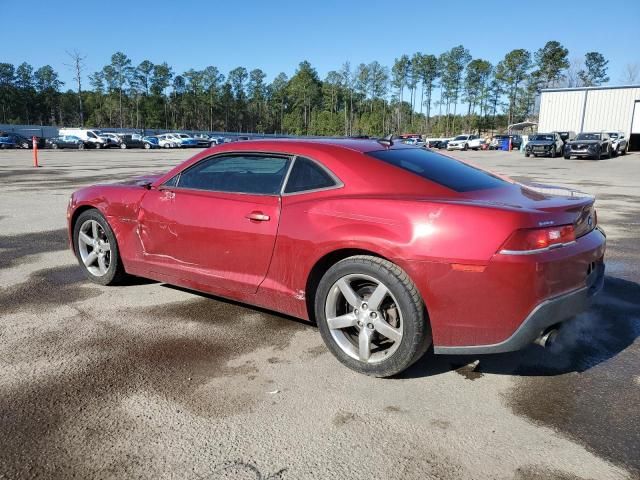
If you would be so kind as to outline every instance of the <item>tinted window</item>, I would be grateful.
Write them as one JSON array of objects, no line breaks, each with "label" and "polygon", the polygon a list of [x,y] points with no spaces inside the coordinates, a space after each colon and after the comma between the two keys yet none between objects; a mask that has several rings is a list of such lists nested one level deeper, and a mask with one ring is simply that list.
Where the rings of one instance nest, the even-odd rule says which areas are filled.
[{"label": "tinted window", "polygon": [[178,183],[178,187],[225,192],[234,192],[256,194],[279,194],[289,163],[289,158],[254,155],[235,155],[233,156],[218,156],[201,161],[181,174]]},{"label": "tinted window", "polygon": [[369,155],[422,177],[451,189],[460,192],[492,188],[503,186],[506,182],[482,170],[446,156],[422,149],[393,149],[369,152]]},{"label": "tinted window", "polygon": [[601,139],[601,135],[597,133],[582,133],[577,135],[576,140],[599,140]]},{"label": "tinted window", "polygon": [[285,193],[301,192],[302,191],[319,189],[334,186],[335,182],[328,173],[312,161],[303,157],[297,157],[292,168],[285,190]]},{"label": "tinted window", "polygon": [[531,140],[536,141],[554,141],[555,139],[556,138],[552,135],[540,134],[536,135],[531,136]]}]

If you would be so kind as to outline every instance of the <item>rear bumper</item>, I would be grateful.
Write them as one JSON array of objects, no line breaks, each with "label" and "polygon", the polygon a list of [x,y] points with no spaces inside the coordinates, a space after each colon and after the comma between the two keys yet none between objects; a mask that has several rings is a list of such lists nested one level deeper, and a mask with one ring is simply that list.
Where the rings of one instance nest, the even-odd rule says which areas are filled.
[{"label": "rear bumper", "polygon": [[589,308],[595,295],[603,288],[605,267],[603,262],[599,261],[593,265],[593,269],[586,279],[586,286],[544,301],[536,306],[529,314],[515,332],[507,339],[498,343],[487,345],[461,346],[434,346],[434,353],[439,354],[486,354],[510,352],[521,349],[530,344],[544,332],[547,328],[567,320]]}]

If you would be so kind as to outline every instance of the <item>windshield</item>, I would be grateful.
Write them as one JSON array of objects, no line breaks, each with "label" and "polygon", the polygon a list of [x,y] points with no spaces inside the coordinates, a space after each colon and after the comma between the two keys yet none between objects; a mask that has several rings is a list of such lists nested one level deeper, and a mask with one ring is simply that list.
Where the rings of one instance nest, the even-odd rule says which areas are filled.
[{"label": "windshield", "polygon": [[576,140],[600,140],[601,138],[601,134],[597,133],[581,133],[577,135]]},{"label": "windshield", "polygon": [[462,136],[458,136],[453,139],[455,140],[467,140],[468,138],[468,136],[464,135],[460,135]]},{"label": "windshield", "polygon": [[618,136],[619,136],[617,132],[609,132],[609,136],[613,139],[614,139],[614,140],[618,138]]},{"label": "windshield", "polygon": [[182,138],[190,138],[188,135],[184,134],[180,134],[179,137]]},{"label": "windshield", "polygon": [[539,134],[531,137],[531,140],[534,141],[554,141],[554,136],[549,134]]}]

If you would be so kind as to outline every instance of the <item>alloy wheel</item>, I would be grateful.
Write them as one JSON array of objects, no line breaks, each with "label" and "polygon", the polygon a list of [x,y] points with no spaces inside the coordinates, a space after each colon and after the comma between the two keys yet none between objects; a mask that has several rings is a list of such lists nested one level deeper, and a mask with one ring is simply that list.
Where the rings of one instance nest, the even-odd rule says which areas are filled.
[{"label": "alloy wheel", "polygon": [[97,277],[103,276],[108,272],[111,261],[111,247],[105,231],[98,221],[90,219],[85,221],[80,228],[78,236],[78,248],[81,259],[88,271],[93,275]]},{"label": "alloy wheel", "polygon": [[395,298],[387,286],[372,276],[361,274],[352,274],[341,277],[330,289],[325,304],[325,317],[332,337],[343,352],[355,359],[365,363],[377,363],[389,358],[398,348],[403,338],[403,322],[402,313]]}]

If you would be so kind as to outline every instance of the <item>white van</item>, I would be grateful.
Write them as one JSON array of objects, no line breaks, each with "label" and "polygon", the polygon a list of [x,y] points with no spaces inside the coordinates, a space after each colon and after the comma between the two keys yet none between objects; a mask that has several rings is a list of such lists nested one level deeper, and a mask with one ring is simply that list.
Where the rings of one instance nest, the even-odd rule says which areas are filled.
[{"label": "white van", "polygon": [[66,135],[70,135],[75,136],[83,140],[93,143],[97,149],[106,147],[108,142],[105,138],[101,137],[99,131],[94,129],[68,128],[63,128],[58,131],[60,136]]}]

